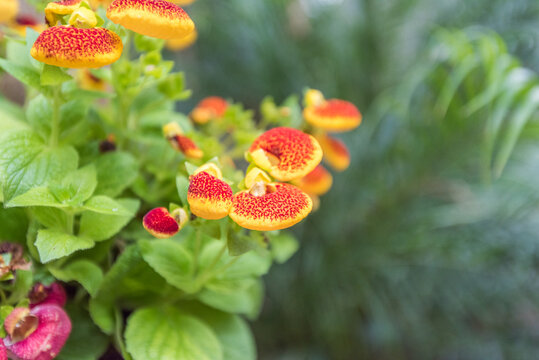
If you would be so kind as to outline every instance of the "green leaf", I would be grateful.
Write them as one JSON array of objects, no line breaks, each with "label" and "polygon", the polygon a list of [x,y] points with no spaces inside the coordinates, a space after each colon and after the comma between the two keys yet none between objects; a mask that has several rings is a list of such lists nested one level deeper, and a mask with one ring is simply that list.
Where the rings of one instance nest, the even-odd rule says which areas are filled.
[{"label": "green leaf", "polygon": [[55,86],[59,85],[64,82],[73,79],[70,75],[66,73],[64,69],[52,65],[44,64],[40,79],[41,85],[48,86]]},{"label": "green leaf", "polygon": [[88,292],[91,296],[95,296],[103,278],[103,272],[100,267],[96,265],[96,264],[86,260],[78,260],[73,262],[72,262],[60,269],[58,268],[50,267],[49,270],[56,278],[64,282],[75,281],[79,282]]},{"label": "green leaf", "polygon": [[184,310],[200,319],[212,329],[220,341],[223,352],[223,360],[256,360],[256,347],[254,338],[248,325],[241,317],[215,310],[197,303],[191,302],[181,305],[182,310]]},{"label": "green leaf", "polygon": [[34,68],[28,67],[0,58],[0,67],[18,80],[25,84],[33,87],[39,89],[41,86],[40,75],[38,71]]},{"label": "green leaf", "polygon": [[55,207],[59,208],[66,207],[69,205],[60,203],[47,187],[41,186],[30,189],[30,190],[25,193],[14,198],[9,202],[9,207],[28,207],[32,206]]},{"label": "green leaf", "polygon": [[144,260],[160,275],[170,284],[188,293],[191,293],[197,290],[195,282],[193,281],[194,269],[194,263],[191,254],[185,249],[184,245],[175,241],[168,239],[162,239],[164,240],[143,241],[139,243]]},{"label": "green leaf", "polygon": [[68,224],[68,216],[66,212],[61,209],[49,207],[36,207],[31,209],[32,213],[39,223],[48,228],[60,229],[64,229],[65,231],[69,231]]},{"label": "green leaf", "polygon": [[109,342],[108,339],[93,323],[87,312],[83,310],[80,306],[71,303],[65,306],[72,323],[72,330],[68,339],[60,353],[55,359],[62,360],[97,360],[105,351]]},{"label": "green leaf", "polygon": [[189,98],[191,94],[191,90],[185,90],[184,86],[184,82],[185,82],[183,73],[171,73],[167,77],[160,81],[157,87],[160,93],[173,100],[183,100]]},{"label": "green leaf", "polygon": [[50,133],[50,127],[51,121],[53,117],[53,110],[52,106],[50,102],[46,97],[40,94],[34,98],[30,100],[27,107],[26,114],[27,121],[31,124],[32,128],[38,132],[44,140],[48,137]]},{"label": "green leaf", "polygon": [[97,171],[98,185],[94,194],[115,197],[119,195],[134,182],[138,174],[138,162],[131,154],[126,152],[117,151],[115,152],[107,153],[100,156],[95,162]]},{"label": "green leaf", "polygon": [[116,201],[125,209],[129,212],[129,215],[122,215],[114,216],[88,211],[84,211],[82,214],[80,224],[79,236],[88,237],[96,241],[101,241],[106,240],[117,234],[135,215],[138,210],[140,203],[138,200],[130,199],[120,199]]},{"label": "green leaf", "polygon": [[[268,272],[272,262],[271,256],[266,251],[265,253],[254,251],[252,251],[239,256],[231,256],[225,253],[221,257],[215,269],[226,266],[226,270],[217,274],[217,278],[222,279],[241,279],[251,277],[259,277],[266,274]],[[212,264],[214,260],[218,255],[222,246],[222,242],[216,240],[206,245],[203,250],[200,256],[199,263],[201,269],[205,269]]]},{"label": "green leaf", "polygon": [[12,292],[8,298],[8,303],[16,303],[25,298],[26,298],[29,291],[33,283],[33,274],[31,270],[25,271],[27,270],[17,270],[15,276],[15,281],[9,289]]},{"label": "green leaf", "polygon": [[114,329],[114,308],[115,304],[120,303],[125,307],[136,307],[159,303],[165,298],[176,295],[179,292],[166,283],[164,279],[156,273],[143,259],[139,247],[135,245],[131,245],[117,258],[114,264],[111,268],[105,275],[95,298],[90,301],[90,312],[93,319],[105,333],[110,334]]},{"label": "green leaf", "polygon": [[216,336],[208,326],[201,321],[172,307],[147,308],[138,310],[128,319],[125,335],[127,348],[135,360],[223,360],[223,352]]},{"label": "green leaf", "polygon": [[260,311],[262,305],[263,295],[263,285],[260,280],[253,278],[233,280],[221,280],[215,279],[208,283],[198,296],[198,299],[205,304],[219,310],[231,313],[245,314],[252,318],[256,317]]},{"label": "green leaf", "polygon": [[5,241],[21,243],[24,243],[28,226],[28,219],[24,209],[13,208],[11,209],[7,209],[0,207],[0,240]]},{"label": "green leaf", "polygon": [[83,237],[79,237],[56,230],[39,230],[35,244],[38,250],[40,257],[42,263],[46,263],[56,259],[58,259],[71,254],[79,250],[88,249],[94,246],[94,241],[91,239]]},{"label": "green leaf", "polygon": [[179,174],[176,178],[176,184],[179,196],[182,203],[185,207],[188,203],[187,202],[187,197],[189,185],[189,180],[186,176],[180,175]]},{"label": "green leaf", "polygon": [[85,210],[94,212],[102,214],[122,216],[130,216],[132,215],[130,211],[122,206],[119,202],[106,196],[98,195],[91,198],[86,202],[82,208]]},{"label": "green leaf", "polygon": [[3,178],[3,190],[5,206],[10,207],[9,201],[15,197],[25,193],[33,187],[46,186],[52,180],[61,178],[67,173],[76,169],[78,162],[78,154],[72,147],[68,146],[51,147],[45,146],[40,138],[34,133],[26,131],[18,131],[5,136],[0,143],[0,173]]},{"label": "green leaf", "polygon": [[63,204],[68,204],[75,207],[79,206],[92,195],[97,185],[97,178],[95,165],[91,164],[80,169],[73,171],[68,174],[59,182],[55,182],[50,185],[51,190],[55,197]]},{"label": "green leaf", "polygon": [[297,239],[289,233],[283,232],[276,234],[269,232],[267,234],[270,240],[271,248],[271,252],[276,262],[281,264],[289,260],[296,252],[299,248],[299,243]]}]

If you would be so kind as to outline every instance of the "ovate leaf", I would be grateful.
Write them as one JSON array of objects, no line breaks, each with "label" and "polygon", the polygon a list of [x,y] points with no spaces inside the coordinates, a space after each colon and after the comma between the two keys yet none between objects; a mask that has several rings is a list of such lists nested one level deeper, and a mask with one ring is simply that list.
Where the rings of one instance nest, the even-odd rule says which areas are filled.
[{"label": "ovate leaf", "polygon": [[112,152],[101,155],[95,162],[97,171],[98,181],[98,185],[96,189],[95,194],[115,197],[119,195],[134,182],[138,174],[138,164],[135,158],[129,153],[117,151],[118,152]]},{"label": "ovate leaf", "polygon": [[135,360],[223,360],[223,353],[219,341],[211,329],[201,321],[194,317],[186,314],[177,309],[170,306],[164,307],[154,307],[137,310],[128,320],[125,337],[127,348]]},{"label": "ovate leaf", "polygon": [[190,253],[185,249],[184,245],[172,240],[166,239],[161,240],[143,241],[139,243],[144,260],[160,275],[170,284],[184,291],[189,293],[196,290],[195,282],[193,281],[194,267],[193,259]]},{"label": "ovate leaf", "polygon": [[106,240],[117,234],[135,215],[138,210],[140,204],[138,200],[130,199],[118,199],[117,203],[130,213],[127,215],[119,215],[115,216],[89,211],[85,211],[82,213],[79,233],[80,236],[88,237],[96,241],[101,241]]},{"label": "ovate leaf", "polygon": [[91,239],[83,237],[79,237],[56,230],[39,230],[35,244],[38,250],[42,262],[45,263],[58,259],[71,254],[79,250],[88,249],[94,246],[94,241]]},{"label": "ovate leaf", "polygon": [[79,260],[70,263],[62,268],[56,268],[52,267],[48,270],[58,279],[65,282],[76,281],[82,285],[88,292],[91,296],[95,296],[103,278],[103,272],[99,266],[87,260]]},{"label": "ovate leaf", "polygon": [[77,169],[78,159],[78,154],[72,147],[68,146],[49,147],[43,143],[41,138],[32,132],[24,131],[18,131],[5,136],[0,143],[0,173],[3,179],[3,190],[5,206],[10,207],[9,201],[17,196],[25,193],[33,187],[46,186],[51,180],[60,178],[69,172]]}]

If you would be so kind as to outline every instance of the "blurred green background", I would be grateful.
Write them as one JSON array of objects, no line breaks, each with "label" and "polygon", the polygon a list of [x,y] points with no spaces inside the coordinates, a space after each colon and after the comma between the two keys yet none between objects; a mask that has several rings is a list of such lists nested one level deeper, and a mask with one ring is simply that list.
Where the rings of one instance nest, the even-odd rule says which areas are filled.
[{"label": "blurred green background", "polygon": [[247,107],[256,108],[263,97],[271,94],[279,102],[292,93],[300,94],[305,86],[321,89],[328,96],[354,101],[364,114],[364,122],[357,130],[340,136],[350,147],[353,163],[347,172],[335,175],[334,189],[322,199],[322,208],[295,229],[303,247],[287,264],[275,266],[266,278],[267,296],[261,318],[253,324],[261,359],[377,359],[489,359],[536,359],[539,348],[539,129],[536,118],[539,104],[539,2],[535,0],[200,0],[188,8],[200,31],[197,45],[179,54],[168,54],[177,59],[177,67],[186,71],[188,85],[194,92],[193,98],[179,107],[187,113],[202,96],[219,95],[245,103]]}]

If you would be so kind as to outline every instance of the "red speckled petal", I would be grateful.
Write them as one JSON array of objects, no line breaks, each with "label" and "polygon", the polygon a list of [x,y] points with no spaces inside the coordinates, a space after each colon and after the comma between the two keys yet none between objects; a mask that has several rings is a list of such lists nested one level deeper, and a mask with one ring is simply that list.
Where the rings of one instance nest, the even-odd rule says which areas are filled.
[{"label": "red speckled petal", "polygon": [[360,125],[362,117],[355,105],[346,101],[336,99],[332,99],[324,102],[317,106],[311,106],[304,109],[304,116],[306,121],[313,126],[329,131],[337,132],[348,131],[353,129]]},{"label": "red speckled petal", "polygon": [[208,97],[199,102],[197,106],[193,110],[190,116],[193,121],[197,123],[202,124],[206,123],[211,120],[217,119],[223,116],[226,111],[228,107],[228,103],[225,99],[215,96],[211,96],[213,97]]},{"label": "red speckled petal", "polygon": [[104,66],[112,63],[119,59],[123,49],[123,45],[119,36],[110,30],[102,28],[96,28],[86,29],[63,26],[55,26],[46,30],[41,33],[32,47],[31,54],[35,59],[50,65],[71,68],[95,68]]},{"label": "red speckled petal", "polygon": [[253,230],[266,231],[276,230],[291,227],[306,217],[312,211],[312,201],[310,197],[301,190],[293,185],[282,183],[274,183],[276,191],[267,193],[261,196],[254,196],[248,191],[244,191],[237,193],[234,197],[232,207],[230,211],[230,216],[236,223],[245,228]]},{"label": "red speckled petal", "polygon": [[320,164],[315,169],[304,177],[300,179],[295,181],[294,184],[307,193],[313,195],[322,195],[328,192],[331,187],[333,182],[333,178],[330,172]]},{"label": "red speckled petal", "polygon": [[191,177],[187,199],[192,213],[204,219],[220,219],[227,216],[232,204],[233,193],[231,188],[227,183],[204,171],[203,171]]},{"label": "red speckled petal", "polygon": [[156,208],[150,211],[144,216],[143,221],[143,225],[146,230],[156,238],[168,238],[176,234],[180,229],[179,225],[172,215],[168,211],[166,208],[162,207],[160,208]]},{"label": "red speckled petal", "polygon": [[177,134],[168,138],[169,142],[174,149],[183,153],[186,157],[194,159],[199,159],[203,157],[203,151],[188,137],[184,135]]},{"label": "red speckled petal", "polygon": [[324,154],[324,158],[325,162],[338,171],[344,171],[349,167],[350,163],[350,154],[348,149],[344,142],[338,139],[332,137],[324,134],[316,136],[322,148]]},{"label": "red speckled petal", "polygon": [[183,38],[191,33],[195,30],[195,24],[186,12],[178,6],[165,0],[115,0],[109,7],[107,11],[107,17],[112,21],[140,34],[163,39],[168,39]]},{"label": "red speckled petal", "polygon": [[282,181],[287,181],[303,177],[314,169],[320,162],[322,158],[322,151],[316,139],[311,136],[293,128],[280,127],[269,130],[256,139],[249,150],[251,154],[260,149],[278,159],[278,163],[270,164],[260,160],[265,160],[253,157],[255,164],[266,171],[275,178]]},{"label": "red speckled petal", "polygon": [[71,331],[71,322],[65,311],[57,305],[44,304],[35,307],[30,310],[30,314],[35,315],[38,320],[38,325],[35,331],[23,340],[13,343],[9,335],[4,339],[4,343],[8,350],[10,357],[22,360],[52,360],[59,354]]},{"label": "red speckled petal", "polygon": [[40,305],[47,304],[51,304],[56,305],[62,307],[66,304],[67,297],[66,293],[62,285],[57,282],[53,282],[50,286],[46,286],[40,283],[34,285],[29,295],[30,303],[30,307],[34,307]]}]

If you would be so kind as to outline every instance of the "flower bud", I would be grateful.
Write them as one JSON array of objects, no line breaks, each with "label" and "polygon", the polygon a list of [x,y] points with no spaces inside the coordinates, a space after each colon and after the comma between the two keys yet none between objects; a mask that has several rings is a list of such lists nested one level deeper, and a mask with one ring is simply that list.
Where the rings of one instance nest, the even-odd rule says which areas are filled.
[{"label": "flower bud", "polygon": [[65,291],[62,285],[57,282],[53,282],[50,286],[46,286],[40,283],[35,284],[31,290],[29,296],[30,303],[30,307],[34,307],[38,305],[49,304],[53,304],[62,307],[64,306],[67,300],[67,296]]},{"label": "flower bud", "polygon": [[[143,225],[146,230],[152,235],[157,238],[163,239],[171,237],[180,231],[180,226],[175,216],[170,214],[168,210],[163,207],[159,207],[161,208],[156,208],[150,211],[144,216],[143,221]],[[176,214],[176,216],[181,216],[181,214]]]}]

